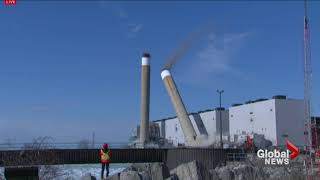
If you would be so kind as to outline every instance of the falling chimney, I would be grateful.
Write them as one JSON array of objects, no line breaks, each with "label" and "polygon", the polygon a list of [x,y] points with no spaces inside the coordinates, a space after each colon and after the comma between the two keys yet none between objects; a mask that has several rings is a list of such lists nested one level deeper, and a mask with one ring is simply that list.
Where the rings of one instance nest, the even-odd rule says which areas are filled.
[{"label": "falling chimney", "polygon": [[185,137],[187,142],[187,145],[191,146],[195,144],[196,137],[196,133],[189,117],[184,104],[179,93],[172,76],[171,75],[170,71],[168,69],[164,69],[161,73],[161,76],[166,88],[168,93],[170,97],[178,118]]},{"label": "falling chimney", "polygon": [[142,145],[148,142],[149,138],[148,132],[149,124],[149,116],[150,96],[150,54],[148,53],[144,53],[142,57],[141,77],[141,115],[140,134],[140,142]]}]

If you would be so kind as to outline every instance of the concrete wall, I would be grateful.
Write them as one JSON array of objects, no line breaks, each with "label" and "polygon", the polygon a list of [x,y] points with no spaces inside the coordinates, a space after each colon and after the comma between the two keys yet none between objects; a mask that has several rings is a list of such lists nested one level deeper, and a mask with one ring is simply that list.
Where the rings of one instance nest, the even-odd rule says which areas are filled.
[{"label": "concrete wall", "polygon": [[[222,129],[222,134],[223,136],[227,136],[231,135],[229,133],[229,111],[227,110],[223,111],[221,111]],[[216,118],[214,120],[216,124],[216,135],[219,136],[220,136],[220,112],[218,111],[214,111]]]},{"label": "concrete wall", "polygon": [[297,146],[302,146],[305,144],[304,139],[304,104],[303,100],[299,100],[291,99],[285,100],[277,99],[276,101],[275,99],[276,114],[277,124],[276,122],[277,128],[277,132],[278,144],[281,145],[285,145],[285,137],[282,135],[288,135],[288,139],[294,144]]}]

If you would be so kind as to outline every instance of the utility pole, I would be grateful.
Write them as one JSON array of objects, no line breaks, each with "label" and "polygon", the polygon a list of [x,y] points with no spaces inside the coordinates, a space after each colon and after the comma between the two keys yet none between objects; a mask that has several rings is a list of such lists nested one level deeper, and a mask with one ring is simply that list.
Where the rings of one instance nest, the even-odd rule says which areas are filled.
[{"label": "utility pole", "polygon": [[222,108],[221,103],[221,97],[223,92],[224,94],[224,90],[217,90],[217,92],[219,95],[219,111],[220,125],[220,147],[223,148],[222,133],[222,111],[221,113]]}]

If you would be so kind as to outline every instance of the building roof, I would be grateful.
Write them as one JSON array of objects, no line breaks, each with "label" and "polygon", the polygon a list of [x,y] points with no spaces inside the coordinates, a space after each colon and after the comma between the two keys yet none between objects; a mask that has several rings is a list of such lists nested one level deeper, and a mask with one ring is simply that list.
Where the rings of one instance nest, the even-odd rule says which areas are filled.
[{"label": "building roof", "polygon": [[283,95],[274,95],[276,96],[272,96],[272,98],[261,98],[254,100],[249,100],[244,102],[246,103],[240,104],[242,103],[238,103],[232,104],[231,108],[234,107],[245,105],[250,104],[256,103],[264,101],[275,100],[300,100],[298,99],[288,98],[287,96]]},{"label": "building roof", "polygon": [[[288,96],[282,95],[276,95],[269,99],[267,98],[259,98],[255,100],[251,100],[247,101],[243,104],[238,103],[231,106],[231,108],[234,107],[250,104],[255,103],[271,100],[277,99],[278,100],[299,100],[297,99],[293,99],[286,97]],[[221,111],[229,110],[222,107],[218,107],[214,109],[199,110],[201,111],[188,113],[188,115],[192,115],[199,114],[203,113],[218,110],[223,110]],[[174,117],[169,117],[152,121],[153,122],[158,122],[173,119],[177,118],[177,116],[172,116]]]}]

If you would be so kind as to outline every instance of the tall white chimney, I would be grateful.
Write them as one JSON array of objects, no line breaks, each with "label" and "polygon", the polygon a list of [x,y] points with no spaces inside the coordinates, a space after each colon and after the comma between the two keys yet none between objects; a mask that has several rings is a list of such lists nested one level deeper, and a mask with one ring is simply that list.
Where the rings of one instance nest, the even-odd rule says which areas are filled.
[{"label": "tall white chimney", "polygon": [[141,114],[140,133],[140,142],[142,145],[148,142],[149,140],[149,116],[150,96],[150,54],[148,53],[144,53],[142,57],[141,68]]}]

